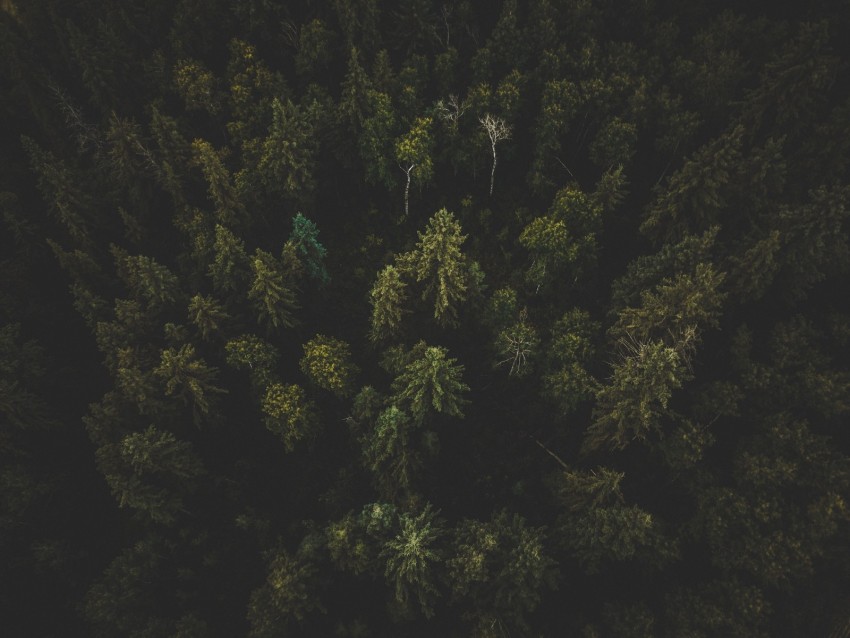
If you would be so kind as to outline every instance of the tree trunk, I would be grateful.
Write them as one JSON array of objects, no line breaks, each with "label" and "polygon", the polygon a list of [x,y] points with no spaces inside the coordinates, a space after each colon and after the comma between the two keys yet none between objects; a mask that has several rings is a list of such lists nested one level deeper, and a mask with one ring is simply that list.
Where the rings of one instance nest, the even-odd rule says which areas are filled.
[{"label": "tree trunk", "polygon": [[411,176],[410,176],[413,165],[406,171],[407,180],[405,190],[405,217],[408,216],[409,210],[409,189],[411,181]]},{"label": "tree trunk", "polygon": [[492,196],[494,184],[494,178],[497,161],[496,151],[495,149],[495,145],[493,145],[493,163],[491,171],[490,197]]}]

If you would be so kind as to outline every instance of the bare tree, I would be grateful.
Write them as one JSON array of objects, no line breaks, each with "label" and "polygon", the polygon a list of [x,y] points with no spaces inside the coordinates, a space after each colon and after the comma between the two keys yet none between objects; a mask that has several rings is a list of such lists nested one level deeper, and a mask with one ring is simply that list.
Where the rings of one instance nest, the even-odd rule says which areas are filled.
[{"label": "bare tree", "polygon": [[501,118],[495,117],[488,113],[484,117],[479,119],[482,126],[490,138],[493,157],[493,161],[491,173],[490,195],[492,195],[494,182],[494,178],[497,162],[496,143],[510,138],[511,132],[510,126]]},{"label": "bare tree", "polygon": [[452,130],[456,130],[458,125],[458,121],[468,109],[466,101],[461,102],[457,96],[458,95],[450,94],[447,100],[439,100],[436,104],[436,109],[441,119],[450,123]]}]

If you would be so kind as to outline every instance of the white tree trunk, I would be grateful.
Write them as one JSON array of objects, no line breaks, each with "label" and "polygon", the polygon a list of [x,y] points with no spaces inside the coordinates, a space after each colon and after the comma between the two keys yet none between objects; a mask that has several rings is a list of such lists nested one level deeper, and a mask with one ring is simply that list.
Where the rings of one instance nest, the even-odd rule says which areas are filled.
[{"label": "white tree trunk", "polygon": [[411,180],[411,172],[415,165],[411,165],[410,167],[405,170],[406,176],[407,177],[405,189],[405,217],[407,217],[409,213],[409,191]]},{"label": "white tree trunk", "polygon": [[497,158],[495,144],[496,143],[492,144],[493,158],[493,163],[491,171],[490,197],[493,193],[494,183],[494,178],[496,167],[497,162]]}]

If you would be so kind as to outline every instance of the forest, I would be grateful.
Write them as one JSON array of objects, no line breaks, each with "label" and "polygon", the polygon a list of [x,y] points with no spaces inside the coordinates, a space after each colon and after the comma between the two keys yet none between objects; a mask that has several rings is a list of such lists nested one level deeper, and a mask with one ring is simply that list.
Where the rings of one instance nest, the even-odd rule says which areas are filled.
[{"label": "forest", "polygon": [[75,0],[0,1],[0,634],[6,637],[255,638],[473,637],[686,638],[850,637],[850,6],[845,0],[803,2],[630,0]]}]

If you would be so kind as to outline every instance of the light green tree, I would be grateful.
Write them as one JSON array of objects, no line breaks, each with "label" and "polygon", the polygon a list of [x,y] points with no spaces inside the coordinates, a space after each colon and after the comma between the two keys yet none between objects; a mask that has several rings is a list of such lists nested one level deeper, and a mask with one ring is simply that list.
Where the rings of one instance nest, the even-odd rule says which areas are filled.
[{"label": "light green tree", "polygon": [[311,437],[315,431],[317,423],[314,405],[307,398],[303,388],[297,385],[272,382],[268,386],[262,402],[262,409],[266,427],[282,440],[287,450],[291,451],[297,442]]},{"label": "light green tree", "polygon": [[321,335],[315,337],[303,345],[304,355],[300,362],[301,369],[310,380],[320,387],[330,391],[341,397],[352,394],[354,377],[357,373],[357,367],[351,361],[350,347],[347,343],[341,340]]},{"label": "light green tree", "polygon": [[420,283],[424,283],[422,299],[433,299],[434,317],[440,325],[453,325],[457,323],[457,308],[470,294],[480,289],[482,274],[476,263],[472,261],[462,252],[461,247],[465,240],[460,224],[452,213],[442,208],[429,221],[424,232],[418,232],[419,241],[413,251],[400,255],[398,259],[399,268]]}]

